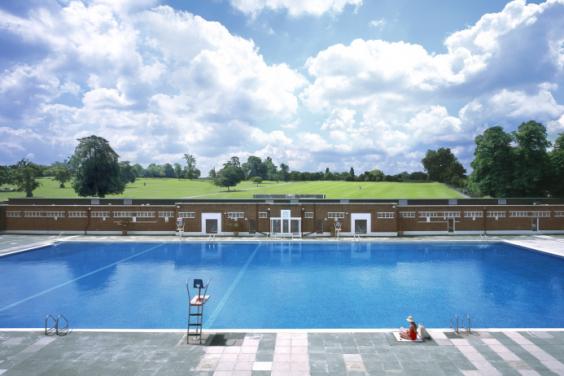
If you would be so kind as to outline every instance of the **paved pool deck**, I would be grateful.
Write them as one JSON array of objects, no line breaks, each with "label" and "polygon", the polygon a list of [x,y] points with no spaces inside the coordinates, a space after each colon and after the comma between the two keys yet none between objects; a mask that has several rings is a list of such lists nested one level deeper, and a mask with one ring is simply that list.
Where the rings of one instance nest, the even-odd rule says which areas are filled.
[{"label": "paved pool deck", "polygon": [[336,333],[289,332],[267,333],[223,333],[207,334],[203,345],[193,344],[187,345],[183,333],[134,333],[72,332],[65,336],[46,336],[38,332],[0,332],[0,375],[7,376],[49,375],[211,375],[217,376],[286,375],[503,375],[564,375],[564,332],[540,331],[481,332],[449,338],[444,332],[434,331],[432,340],[421,343],[397,343],[391,333],[340,332]]}]

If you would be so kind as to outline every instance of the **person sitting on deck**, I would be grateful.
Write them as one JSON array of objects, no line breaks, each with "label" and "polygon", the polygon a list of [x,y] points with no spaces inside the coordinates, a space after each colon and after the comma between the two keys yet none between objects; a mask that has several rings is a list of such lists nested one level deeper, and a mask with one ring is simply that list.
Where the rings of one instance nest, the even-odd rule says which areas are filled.
[{"label": "person sitting on deck", "polygon": [[402,339],[413,340],[417,340],[417,325],[412,316],[410,314],[406,319],[406,321],[410,324],[409,328],[401,332],[400,331],[400,336]]}]

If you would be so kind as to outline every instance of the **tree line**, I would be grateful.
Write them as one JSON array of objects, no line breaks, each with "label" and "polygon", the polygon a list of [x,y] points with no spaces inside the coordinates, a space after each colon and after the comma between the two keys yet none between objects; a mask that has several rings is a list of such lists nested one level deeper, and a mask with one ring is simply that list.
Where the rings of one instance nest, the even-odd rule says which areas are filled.
[{"label": "tree line", "polygon": [[[319,180],[416,182],[437,181],[462,189],[475,196],[510,197],[531,197],[564,196],[564,132],[559,135],[553,145],[549,142],[545,126],[535,121],[530,121],[521,124],[515,132],[508,133],[500,126],[491,127],[475,138],[476,147],[471,165],[474,171],[466,177],[466,170],[449,148],[442,148],[427,151],[422,161],[424,171],[406,172],[390,176],[376,168],[357,175],[353,167],[343,172],[333,172],[328,168],[318,172],[291,171],[287,164],[276,165],[271,157],[249,156],[243,164],[237,156],[231,157],[217,172],[215,168],[209,171],[208,178],[216,184],[229,190],[243,180],[249,180],[259,185],[263,180],[280,181],[314,181]],[[202,175],[196,164],[196,158],[190,154],[184,154],[185,165],[167,163],[162,165],[152,163],[145,168],[139,164],[132,165],[127,161],[119,161],[119,157],[106,140],[95,135],[80,139],[73,155],[64,162],[56,162],[49,166],[41,166],[24,159],[12,166],[0,166],[0,186],[8,184],[15,185],[15,190],[24,191],[29,198],[39,185],[36,179],[42,176],[52,176],[63,189],[69,180],[78,195],[103,197],[108,194],[118,194],[123,192],[126,185],[141,177],[191,179],[198,179]]]}]

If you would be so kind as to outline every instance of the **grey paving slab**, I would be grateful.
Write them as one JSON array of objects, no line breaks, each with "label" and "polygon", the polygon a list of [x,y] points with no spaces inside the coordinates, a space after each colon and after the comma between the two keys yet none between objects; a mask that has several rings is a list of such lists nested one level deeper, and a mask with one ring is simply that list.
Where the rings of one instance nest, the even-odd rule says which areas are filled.
[{"label": "grey paving slab", "polygon": [[[225,346],[185,345],[181,333],[121,333],[75,332],[65,337],[46,337],[36,332],[0,332],[0,370],[5,370],[4,375],[200,375],[226,374],[271,375],[271,371],[253,370],[253,364],[272,365],[275,351],[277,334],[224,334]],[[462,353],[456,346],[440,346],[435,343],[398,346],[388,342],[389,335],[385,333],[310,333],[304,338],[286,336],[306,350],[289,369],[306,359],[304,374],[317,375],[350,375],[354,374],[381,375],[461,375],[478,371],[466,355],[472,357],[473,352]],[[534,371],[543,376],[556,374],[524,347],[502,333],[489,333],[480,337],[467,337],[467,344],[486,361],[489,367],[502,375],[518,375],[522,371]],[[564,332],[552,332],[548,335],[537,336],[524,333],[525,337],[555,359],[561,360],[564,352]],[[519,360],[505,361],[479,338],[495,339],[516,356]],[[254,353],[239,353],[245,344],[255,344]],[[306,337],[307,348],[301,346]],[[213,337],[209,337],[209,343],[213,343]]]}]

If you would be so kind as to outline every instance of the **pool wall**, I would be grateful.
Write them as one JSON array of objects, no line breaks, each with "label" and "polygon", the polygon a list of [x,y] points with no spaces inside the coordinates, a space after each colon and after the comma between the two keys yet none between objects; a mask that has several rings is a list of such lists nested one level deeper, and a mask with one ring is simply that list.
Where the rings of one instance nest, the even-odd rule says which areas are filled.
[{"label": "pool wall", "polygon": [[[120,234],[173,235],[181,228],[183,236],[208,236],[212,234],[228,236],[268,235],[305,237],[328,236],[354,236],[383,237],[437,235],[461,235],[564,234],[564,203],[558,200],[478,200],[474,199],[442,200],[324,200],[317,199],[261,200],[189,200],[176,202],[172,200],[155,200],[51,199],[13,199],[0,208],[0,231],[11,233],[72,234]],[[177,220],[181,220],[181,227],[177,226]]]}]

